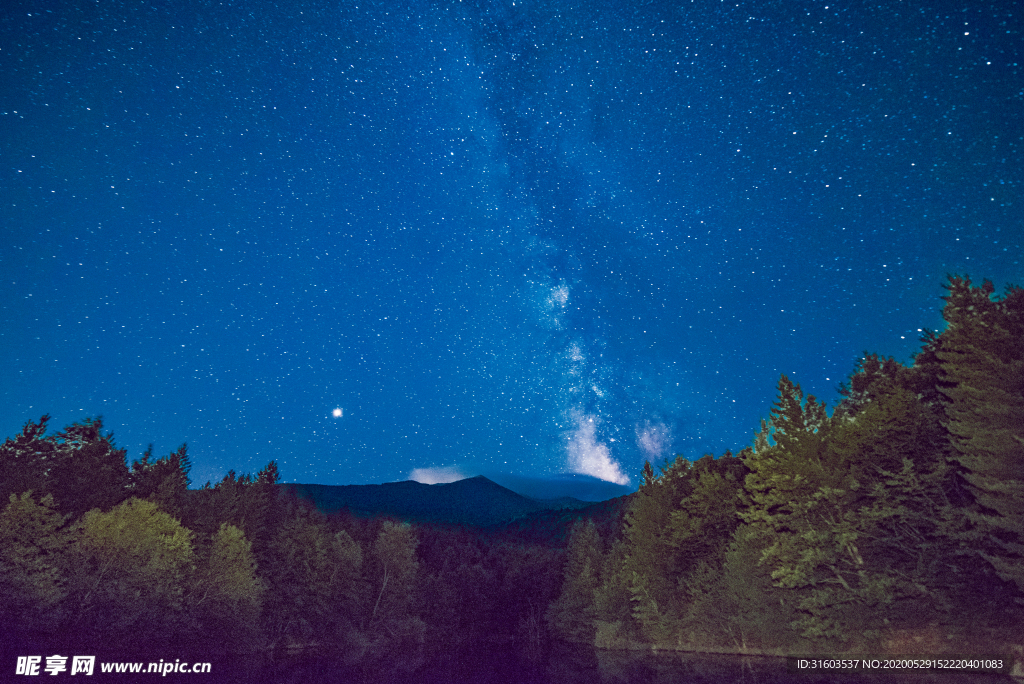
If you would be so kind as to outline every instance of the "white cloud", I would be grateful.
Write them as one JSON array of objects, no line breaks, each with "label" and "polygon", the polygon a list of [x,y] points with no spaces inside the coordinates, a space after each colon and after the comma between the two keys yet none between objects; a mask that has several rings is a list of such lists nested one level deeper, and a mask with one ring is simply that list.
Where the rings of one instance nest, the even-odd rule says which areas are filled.
[{"label": "white cloud", "polygon": [[417,468],[412,470],[407,478],[424,484],[429,484],[450,483],[467,478],[456,466],[451,467],[429,468]]},{"label": "white cloud", "polygon": [[597,416],[584,414],[580,411],[572,411],[571,418],[575,424],[575,429],[570,432],[566,448],[569,468],[575,472],[589,475],[618,484],[629,484],[630,480],[621,470],[618,463],[614,461],[607,446],[596,439]]}]

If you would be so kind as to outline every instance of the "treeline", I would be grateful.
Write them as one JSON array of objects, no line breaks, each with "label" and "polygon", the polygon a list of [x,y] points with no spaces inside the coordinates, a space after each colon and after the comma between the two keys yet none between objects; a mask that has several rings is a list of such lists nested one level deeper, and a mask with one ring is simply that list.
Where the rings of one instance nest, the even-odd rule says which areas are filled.
[{"label": "treeline", "polygon": [[566,544],[555,518],[540,516],[535,530],[523,519],[502,531],[406,524],[396,520],[323,514],[283,491],[274,462],[254,476],[230,473],[217,484],[189,490],[189,459],[185,447],[158,459],[149,451],[131,465],[97,418],[49,434],[46,416],[0,446],[0,583],[0,625],[8,647],[27,653],[91,647],[166,653],[170,646],[192,654],[306,649],[372,679],[418,670],[425,662],[459,661],[466,653],[512,654],[526,665],[542,663],[554,638],[612,648],[644,646],[766,650],[882,648],[904,638],[926,650],[977,640],[993,645],[1020,632],[1024,597],[1024,291],[1013,287],[997,298],[991,285],[952,277],[944,311],[947,327],[941,334],[927,333],[912,366],[870,354],[860,360],[833,411],[782,376],[777,400],[750,447],[735,455],[645,466],[643,484],[624,506],[611,504],[581,511]]},{"label": "treeline", "polygon": [[396,520],[325,515],[280,487],[274,462],[253,477],[230,473],[218,484],[188,490],[190,465],[186,447],[157,460],[150,450],[131,465],[97,418],[48,435],[46,415],[0,446],[0,495],[9,502],[0,515],[0,623],[6,647],[24,652],[115,648],[122,653],[165,653],[173,647],[190,656],[262,651],[302,652],[332,659],[336,666],[374,681],[418,669],[424,662],[457,657],[461,649],[508,647],[528,662],[540,662],[549,641],[543,613],[559,590],[561,550],[455,527],[414,527]]},{"label": "treeline", "polygon": [[735,455],[666,464],[657,476],[648,463],[618,540],[601,539],[590,524],[577,526],[569,545],[563,588],[549,613],[554,630],[563,637],[609,647],[648,644],[670,647],[768,650],[905,648],[931,651],[972,644],[996,645],[1019,638],[1024,598],[1024,290],[1012,287],[998,298],[990,281],[977,288],[966,278],[951,277],[943,313],[947,326],[941,334],[927,333],[911,366],[873,354],[862,357],[833,411],[782,375],[777,398],[750,447]]}]

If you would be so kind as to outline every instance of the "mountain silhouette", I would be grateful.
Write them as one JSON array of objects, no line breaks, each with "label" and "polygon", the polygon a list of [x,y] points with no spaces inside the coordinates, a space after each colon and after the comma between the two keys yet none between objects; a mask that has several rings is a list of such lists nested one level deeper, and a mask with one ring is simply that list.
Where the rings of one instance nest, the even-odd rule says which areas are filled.
[{"label": "mountain silhouette", "polygon": [[477,476],[450,483],[429,485],[410,480],[376,485],[323,485],[290,483],[280,485],[284,490],[309,501],[322,511],[328,514],[344,510],[361,516],[386,515],[415,522],[436,522],[483,526],[490,526],[508,522],[539,511],[583,508],[591,504],[571,497],[561,497],[553,499],[536,499],[520,495],[483,476]]},{"label": "mountain silhouette", "polygon": [[482,474],[498,484],[528,498],[539,499],[550,499],[568,497],[587,502],[600,502],[627,495],[635,491],[637,487],[618,484],[580,473],[562,473],[547,475],[543,477],[533,477],[500,472],[483,472]]}]

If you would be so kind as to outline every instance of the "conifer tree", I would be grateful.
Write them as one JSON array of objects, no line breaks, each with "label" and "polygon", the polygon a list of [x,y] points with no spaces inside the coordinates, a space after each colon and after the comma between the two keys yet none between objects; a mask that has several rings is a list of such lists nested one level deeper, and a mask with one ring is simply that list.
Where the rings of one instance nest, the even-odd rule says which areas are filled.
[{"label": "conifer tree", "polygon": [[628,575],[625,562],[628,551],[627,543],[620,537],[612,543],[605,557],[600,574],[600,582],[595,591],[595,645],[604,648],[616,648],[622,640],[634,641],[639,638],[634,621],[630,588],[632,577]]},{"label": "conifer tree", "polygon": [[749,649],[792,649],[799,641],[799,633],[790,626],[799,618],[795,610],[795,598],[791,589],[777,587],[770,574],[771,569],[760,562],[768,541],[751,526],[741,525],[736,529],[723,557],[721,568],[704,563],[690,575],[687,585],[691,598],[687,622],[689,628],[688,641],[695,646],[730,646],[742,651]]},{"label": "conifer tree", "polygon": [[648,639],[657,642],[671,640],[678,627],[676,623],[684,608],[682,595],[678,590],[679,568],[672,544],[671,515],[677,504],[690,493],[692,485],[687,476],[691,467],[691,463],[679,456],[672,465],[664,467],[660,476],[656,477],[650,463],[645,463],[642,482],[638,492],[633,495],[626,517],[623,535],[624,555],[621,568],[615,574],[621,574],[629,591],[633,617]]},{"label": "conifer tree", "polygon": [[96,508],[108,510],[128,497],[128,473],[124,450],[116,448],[112,434],[102,435],[102,418],[89,419],[70,425],[55,435],[46,435],[49,416],[45,415],[36,423],[29,421],[15,439],[8,438],[0,448],[0,493],[5,497],[30,490],[51,495],[58,509],[76,518],[86,511]]},{"label": "conifer tree", "polygon": [[954,450],[953,458],[960,467],[976,506],[968,511],[975,525],[972,536],[980,548],[981,555],[989,561],[1003,579],[1011,581],[1024,592],[1024,289],[1010,287],[1002,298],[993,298],[994,286],[986,280],[981,287],[974,287],[969,279],[952,276],[950,280],[943,315],[947,322],[938,356],[945,386],[940,389],[947,398],[945,423]]},{"label": "conifer tree", "polygon": [[592,644],[595,631],[595,592],[598,586],[598,574],[602,563],[601,540],[591,519],[584,521],[577,520],[573,525],[567,547],[562,586],[559,596],[548,608],[545,618],[553,632],[565,640]]},{"label": "conifer tree", "polygon": [[27,421],[20,432],[14,439],[8,437],[0,447],[0,502],[6,502],[11,494],[21,494],[30,490],[43,494],[45,489],[47,469],[54,463],[54,454],[56,447],[54,437],[46,435],[50,415],[43,415],[38,422]]},{"label": "conifer tree", "polygon": [[125,450],[116,448],[112,434],[102,435],[102,418],[98,417],[70,425],[56,435],[55,461],[48,470],[45,491],[53,495],[58,507],[75,518],[92,509],[108,510],[128,498],[129,494],[127,488],[129,477]]},{"label": "conifer tree", "polygon": [[130,476],[130,490],[133,496],[154,501],[165,511],[176,517],[181,517],[190,480],[191,461],[187,452],[187,444],[182,444],[176,451],[163,458],[152,460],[152,444],[140,459],[132,464]]},{"label": "conifer tree", "polygon": [[728,452],[717,460],[707,455],[695,463],[689,475],[692,482],[691,491],[672,507],[669,526],[669,542],[674,552],[677,570],[680,574],[680,582],[685,582],[685,575],[702,563],[719,570],[724,559],[723,555],[740,521],[738,514],[743,492],[743,478],[748,471]]},{"label": "conifer tree", "polygon": [[750,470],[745,482],[752,504],[741,515],[764,546],[761,560],[770,568],[773,580],[781,587],[800,591],[800,606],[806,613],[797,626],[809,637],[835,637],[841,635],[841,626],[835,615],[823,614],[822,607],[844,608],[856,598],[852,585],[863,562],[858,547],[860,541],[857,533],[836,503],[859,485],[839,465],[837,455],[828,448],[827,438],[833,428],[824,407],[811,395],[804,402],[803,391],[783,374],[778,384],[779,396],[771,411],[771,417],[755,440],[755,448],[747,454],[746,464]]}]

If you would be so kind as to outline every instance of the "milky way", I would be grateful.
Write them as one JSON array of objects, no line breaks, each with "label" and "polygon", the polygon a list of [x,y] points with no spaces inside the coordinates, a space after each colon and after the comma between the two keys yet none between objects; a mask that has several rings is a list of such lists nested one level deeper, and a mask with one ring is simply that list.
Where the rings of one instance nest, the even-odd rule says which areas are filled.
[{"label": "milky way", "polygon": [[0,26],[0,198],[5,237],[0,249],[0,424],[6,436],[46,412],[60,425],[99,414],[134,459],[152,442],[159,454],[188,441],[198,483],[278,460],[284,479],[328,484],[450,478],[484,471],[542,475],[571,470],[636,484],[643,461],[743,448],[769,409],[780,372],[829,402],[864,349],[909,360],[923,328],[940,328],[941,284],[948,272],[1021,284],[1021,13],[1014,3],[929,4],[845,3],[411,2],[400,3],[71,3],[51,10],[8,2]]}]

